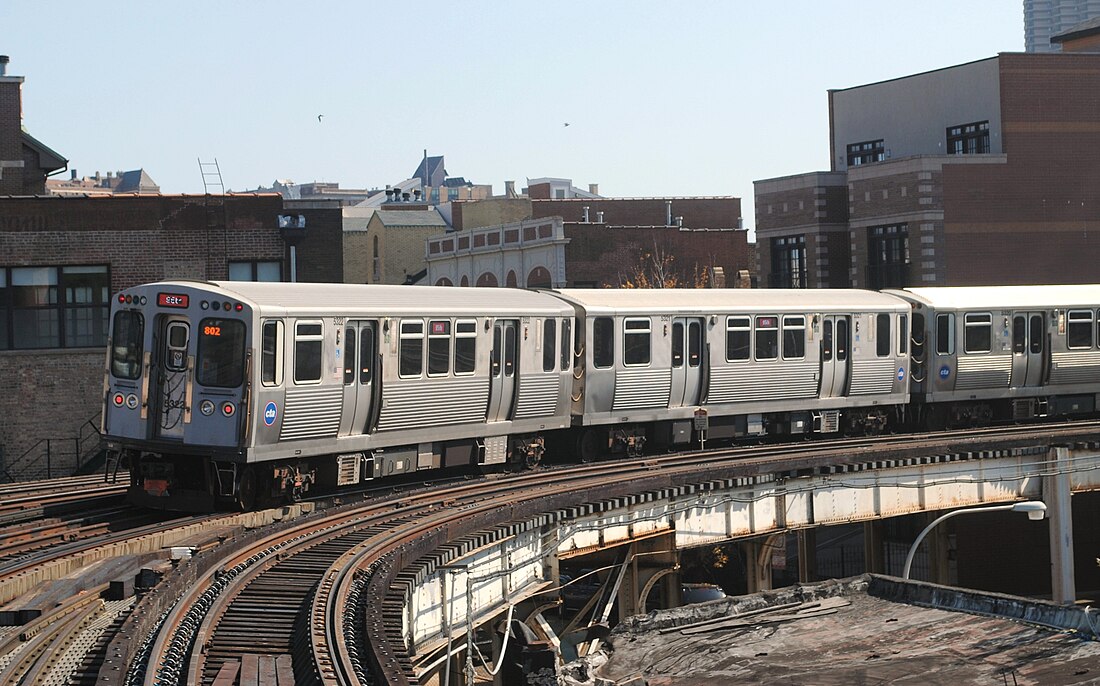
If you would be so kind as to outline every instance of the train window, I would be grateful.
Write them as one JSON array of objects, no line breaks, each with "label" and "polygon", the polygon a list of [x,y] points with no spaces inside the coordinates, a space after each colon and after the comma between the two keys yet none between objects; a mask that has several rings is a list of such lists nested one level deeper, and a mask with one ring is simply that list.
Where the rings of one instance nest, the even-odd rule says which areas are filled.
[{"label": "train window", "polygon": [[830,362],[833,358],[833,319],[827,319],[823,322],[821,352],[823,362]]},{"label": "train window", "polygon": [[936,320],[937,354],[944,355],[949,355],[954,353],[954,314],[938,314]]},{"label": "train window", "polygon": [[503,366],[505,377],[511,377],[515,374],[516,336],[516,326],[506,326],[504,333]]},{"label": "train window", "polygon": [[344,370],[344,385],[352,385],[355,381],[356,365],[356,346],[357,342],[355,329],[349,326],[345,331]]},{"label": "train window", "polygon": [[1026,344],[1026,320],[1024,316],[1017,315],[1013,318],[1012,341],[1012,345],[1013,353],[1021,354],[1025,352]]},{"label": "train window", "polygon": [[593,363],[596,368],[608,368],[614,365],[614,325],[611,317],[598,317],[593,320],[592,344],[593,352]]},{"label": "train window", "polygon": [[556,342],[556,320],[552,318],[547,318],[544,320],[543,347],[543,366],[544,372],[550,372],[554,371],[557,362],[555,346]]},{"label": "train window", "polygon": [[475,371],[476,351],[476,321],[466,321],[458,320],[455,325],[455,332],[454,371],[456,375],[471,374]]},{"label": "train window", "polygon": [[1093,328],[1094,314],[1092,310],[1070,310],[1068,314],[1066,336],[1068,349],[1088,349],[1093,347],[1093,339],[1092,332]]},{"label": "train window", "polygon": [[363,325],[360,331],[360,338],[359,353],[360,357],[359,366],[359,384],[370,384],[373,376],[372,371],[375,358],[375,348],[374,323],[370,322]]},{"label": "train window", "polygon": [[494,328],[493,346],[491,352],[491,373],[493,377],[499,377],[501,370],[501,357],[500,353],[502,344],[502,328],[500,324],[496,324]]},{"label": "train window", "polygon": [[297,322],[295,328],[295,343],[294,380],[296,384],[311,383],[317,383],[321,381],[323,330],[321,322]]},{"label": "train window", "polygon": [[565,317],[562,321],[560,348],[560,370],[565,371],[570,368],[570,358],[572,347],[571,320]]},{"label": "train window", "polygon": [[1035,354],[1043,353],[1043,338],[1044,334],[1043,319],[1042,315],[1031,315],[1029,329],[1029,345],[1030,353]]},{"label": "train window", "polygon": [[239,320],[208,318],[200,321],[197,360],[198,371],[196,377],[199,384],[210,387],[233,388],[239,387],[243,381],[245,350],[245,323]]},{"label": "train window", "polygon": [[847,361],[849,342],[849,321],[846,317],[836,319],[835,326],[835,357],[837,362],[843,362]]},{"label": "train window", "polygon": [[881,313],[876,316],[876,329],[875,333],[876,339],[876,356],[883,357],[889,356],[891,347],[890,344],[890,315],[886,313]]},{"label": "train window", "polygon": [[631,366],[644,366],[650,364],[651,334],[651,325],[649,319],[624,319],[624,365]]},{"label": "train window", "polygon": [[778,316],[757,316],[755,324],[755,347],[757,360],[769,360],[778,358]]},{"label": "train window", "polygon": [[784,316],[783,321],[783,359],[800,359],[805,357],[805,316]]},{"label": "train window", "polygon": [[400,328],[399,377],[416,377],[422,375],[423,365],[423,348],[424,326],[421,320],[401,321]]},{"label": "train window", "polygon": [[114,376],[121,379],[136,379],[140,376],[143,353],[144,319],[140,313],[132,311],[120,311],[115,314],[112,330],[112,348],[111,371]]},{"label": "train window", "polygon": [[282,384],[282,355],[283,349],[282,322],[278,320],[267,320],[262,324],[261,343],[262,348],[261,359],[261,383],[266,386],[277,386]]},{"label": "train window", "polygon": [[750,356],[751,322],[750,317],[727,317],[726,356],[726,361],[748,360]]},{"label": "train window", "polygon": [[451,322],[447,320],[431,320],[429,324],[428,351],[428,376],[439,376],[446,375],[450,370],[451,344]]},{"label": "train window", "polygon": [[906,355],[908,351],[908,344],[910,332],[908,326],[908,317],[905,313],[898,316],[898,355]]},{"label": "train window", "polygon": [[702,339],[701,328],[701,323],[696,320],[691,320],[688,325],[688,366],[693,368],[701,366]]},{"label": "train window", "polygon": [[964,317],[964,352],[969,353],[986,353],[991,351],[992,341],[992,316],[988,313],[966,313]]},{"label": "train window", "polygon": [[684,360],[684,326],[682,322],[674,322],[672,330],[672,342],[671,340],[672,351],[671,356],[673,368],[679,368],[683,366]]}]

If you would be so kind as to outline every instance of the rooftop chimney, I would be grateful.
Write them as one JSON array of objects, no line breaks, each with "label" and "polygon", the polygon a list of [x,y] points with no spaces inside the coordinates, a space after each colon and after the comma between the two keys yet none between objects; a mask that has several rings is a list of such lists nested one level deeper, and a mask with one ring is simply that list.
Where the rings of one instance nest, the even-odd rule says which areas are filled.
[{"label": "rooftop chimney", "polygon": [[598,184],[593,183],[589,183],[589,192],[594,195],[598,195]]},{"label": "rooftop chimney", "polygon": [[6,76],[7,66],[10,60],[9,56],[5,55],[0,55],[0,77]]},{"label": "rooftop chimney", "polygon": [[77,178],[77,171],[75,168],[70,170],[71,172],[71,180],[76,182]]},{"label": "rooftop chimney", "polygon": [[587,223],[590,221],[589,216],[589,210],[590,210],[589,206],[583,206],[582,222]]},{"label": "rooftop chimney", "polygon": [[596,219],[597,223],[602,224],[604,223],[604,212],[600,211],[596,211]]},{"label": "rooftop chimney", "polygon": [[408,202],[410,198],[410,193],[406,192],[402,192],[401,197],[403,202]]},{"label": "rooftop chimney", "polygon": [[665,226],[672,226],[672,200],[665,200],[666,208],[666,219]]},{"label": "rooftop chimney", "polygon": [[515,197],[515,181],[505,181],[505,197]]}]

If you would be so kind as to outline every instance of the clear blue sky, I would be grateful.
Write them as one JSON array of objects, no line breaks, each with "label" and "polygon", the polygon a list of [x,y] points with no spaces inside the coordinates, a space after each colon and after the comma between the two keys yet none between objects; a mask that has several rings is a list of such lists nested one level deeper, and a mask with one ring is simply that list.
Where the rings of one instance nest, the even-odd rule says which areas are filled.
[{"label": "clear blue sky", "polygon": [[0,5],[0,53],[12,56],[8,74],[23,76],[24,125],[30,133],[68,159],[81,175],[144,167],[165,193],[197,193],[203,190],[197,159],[219,161],[227,187],[239,191],[280,180],[338,182],[344,187],[379,187],[410,177],[424,152],[446,155],[447,171],[502,192],[504,181],[549,176],[572,178],[579,187],[595,182],[609,196],[728,195],[742,197],[745,225],[753,228],[752,181],[828,168],[827,89],[851,87],[1024,49],[1021,0],[931,0],[899,2],[864,0],[679,2],[619,1],[389,3],[373,2],[56,2],[5,0]]}]

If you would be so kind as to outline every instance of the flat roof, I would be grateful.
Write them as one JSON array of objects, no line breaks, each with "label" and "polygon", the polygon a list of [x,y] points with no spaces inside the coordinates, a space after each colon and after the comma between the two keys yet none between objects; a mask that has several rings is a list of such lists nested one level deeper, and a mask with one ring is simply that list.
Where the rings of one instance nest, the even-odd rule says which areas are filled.
[{"label": "flat roof", "polygon": [[852,310],[875,309],[904,309],[908,306],[897,297],[876,292],[856,289],[562,289],[557,291],[561,296],[590,310],[653,312],[659,313],[669,311],[705,314],[732,309],[762,311],[814,312],[818,310],[841,309]]},{"label": "flat roof", "polygon": [[886,291],[937,308],[978,309],[1002,308],[1007,309],[1031,308],[1094,307],[1100,306],[1100,285],[1084,284],[1080,285],[1052,285],[976,287],[948,287],[914,288]]},{"label": "flat roof", "polygon": [[649,684],[676,686],[728,683],[761,684],[817,684],[904,683],[954,686],[1004,684],[1093,684],[1100,675],[1100,643],[1091,635],[999,615],[995,608],[1014,608],[1045,621],[1063,613],[1085,614],[1083,608],[1068,608],[1045,601],[947,587],[875,575],[865,575],[844,580],[798,586],[631,617],[614,629],[608,640],[612,647],[610,659],[595,675],[621,682],[635,675],[643,675]]}]

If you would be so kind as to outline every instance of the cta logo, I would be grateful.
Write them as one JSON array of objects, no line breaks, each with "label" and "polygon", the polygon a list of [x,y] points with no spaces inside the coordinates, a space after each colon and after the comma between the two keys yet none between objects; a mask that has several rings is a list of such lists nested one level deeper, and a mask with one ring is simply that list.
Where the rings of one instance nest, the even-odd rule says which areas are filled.
[{"label": "cta logo", "polygon": [[277,405],[273,402],[269,402],[266,406],[263,415],[265,426],[272,426],[276,421],[278,414]]}]

